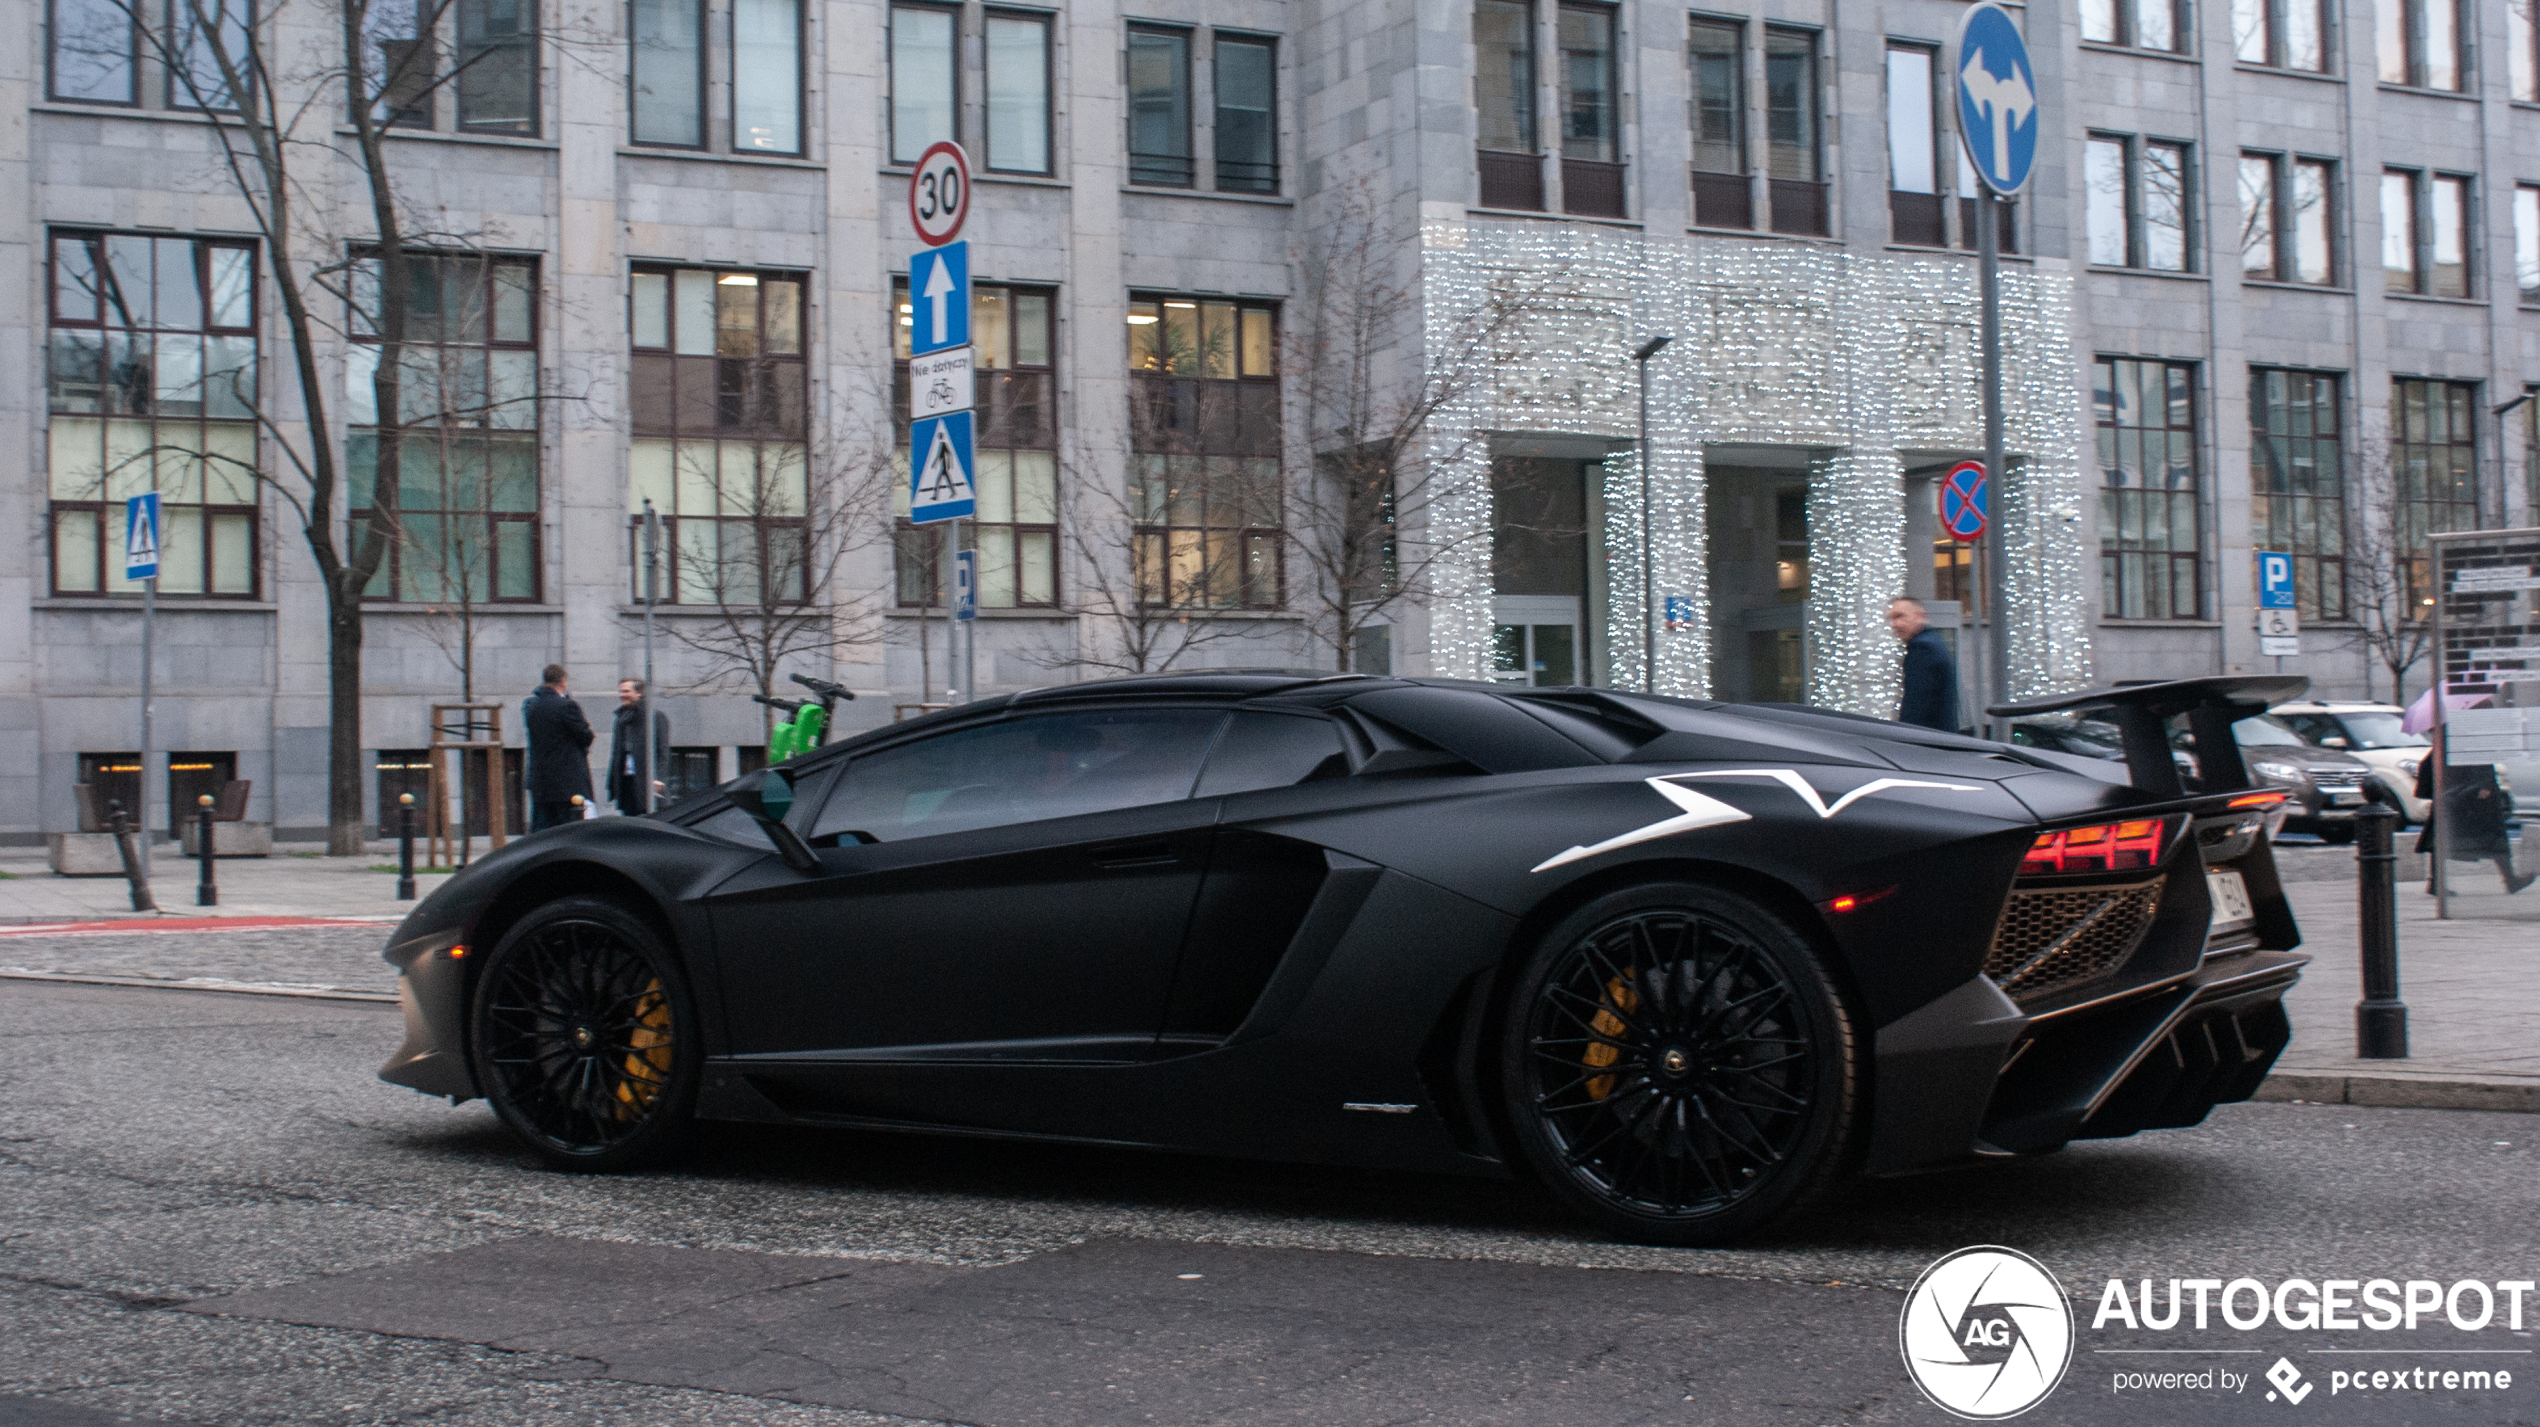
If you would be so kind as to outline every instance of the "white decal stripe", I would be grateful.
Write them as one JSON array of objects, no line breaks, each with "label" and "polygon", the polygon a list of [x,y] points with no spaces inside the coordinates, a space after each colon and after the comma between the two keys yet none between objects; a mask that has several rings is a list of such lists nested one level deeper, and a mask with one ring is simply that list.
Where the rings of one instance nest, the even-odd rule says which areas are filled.
[{"label": "white decal stripe", "polygon": [[1679,781],[1703,778],[1767,778],[1782,783],[1809,805],[1822,820],[1830,819],[1861,799],[1891,788],[1916,788],[1969,793],[1983,791],[1976,786],[1900,778],[1877,778],[1845,793],[1829,806],[1819,792],[1793,768],[1710,770],[1647,778],[1644,783],[1680,809],[1681,813],[1590,846],[1574,846],[1530,870],[1537,873],[1621,848],[1701,828],[1751,819],[1751,815],[1718,800],[1677,785]]}]

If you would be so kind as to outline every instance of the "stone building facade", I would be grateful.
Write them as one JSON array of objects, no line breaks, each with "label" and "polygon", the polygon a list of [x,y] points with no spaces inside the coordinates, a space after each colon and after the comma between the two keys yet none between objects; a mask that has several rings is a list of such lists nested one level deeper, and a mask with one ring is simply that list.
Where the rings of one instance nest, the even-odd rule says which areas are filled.
[{"label": "stone building facade", "polygon": [[[873,0],[633,0],[628,6],[461,0],[424,9],[466,69],[387,140],[417,230],[456,236],[436,357],[478,399],[436,435],[448,470],[416,568],[469,551],[470,572],[391,571],[369,622],[363,725],[383,796],[404,785],[435,700],[456,696],[447,579],[467,580],[477,694],[514,707],[548,661],[564,662],[596,717],[642,660],[631,515],[647,495],[673,520],[674,569],[655,657],[683,785],[732,775],[764,740],[760,713],[675,631],[711,624],[696,572],[770,534],[766,510],[735,513],[696,472],[814,470],[889,427],[910,161],[932,138],[960,138],[978,169],[970,231],[983,330],[982,692],[1082,676],[1116,639],[1093,597],[1201,550],[1243,565],[1206,621],[1240,625],[1199,663],[1332,664],[1272,509],[1187,517],[1142,494],[1180,472],[1309,462],[1315,434],[1282,357],[1300,296],[1300,256],[1356,194],[1417,295],[1378,369],[1415,372],[1496,275],[1560,272],[1569,285],[1517,360],[1439,414],[1426,449],[1453,456],[1408,537],[1442,550],[1430,592],[1350,640],[1360,666],[1471,677],[1638,684],[1646,640],[1666,690],[1888,712],[1897,674],[1878,612],[1903,589],[1975,628],[1975,572],[1933,526],[1934,480],[1977,449],[1972,220],[1947,97],[1957,3],[1752,0],[1740,4],[1198,0],[1044,6]],[[2409,529],[2532,521],[2536,403],[2492,414],[2540,378],[2540,39],[2511,0],[2087,0],[2018,10],[2037,63],[2043,144],[2037,180],[2007,219],[2014,683],[2029,692],[2101,679],[2257,670],[2251,550],[2291,548],[2304,575],[2304,656],[2281,664],[2340,694],[2366,691],[2348,568],[2378,471],[2398,471]],[[146,779],[158,804],[214,777],[254,780],[251,817],[305,830],[325,820],[325,610],[288,500],[223,475],[305,433],[263,251],[167,41],[170,3],[103,0],[12,7],[0,75],[0,301],[19,356],[1,365],[0,711],[0,838],[71,828],[78,780]],[[837,634],[798,665],[861,690],[849,727],[942,697],[946,660],[927,543],[875,527],[824,580]],[[116,578],[118,509],[140,471],[159,484],[178,543],[160,603],[156,749],[136,773],[139,599]],[[1132,415],[1166,377],[1284,414],[1230,444],[1159,448]],[[316,86],[338,23],[327,0],[285,0],[257,15],[281,85]],[[368,235],[357,171],[311,161],[305,242],[350,257]],[[1671,336],[1651,363],[1650,570],[1642,572],[1635,348]],[[334,313],[320,363],[361,383],[362,336]],[[1156,331],[1227,337],[1179,369]],[[133,454],[170,446],[233,457],[175,470]],[[773,395],[743,418],[714,403],[735,382]],[[362,413],[349,401],[325,439],[351,450]]]}]

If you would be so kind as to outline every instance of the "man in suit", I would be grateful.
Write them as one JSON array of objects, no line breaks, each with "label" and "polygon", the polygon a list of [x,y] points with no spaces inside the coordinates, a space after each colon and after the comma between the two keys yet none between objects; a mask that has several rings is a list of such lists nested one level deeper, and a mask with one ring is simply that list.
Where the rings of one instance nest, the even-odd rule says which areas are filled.
[{"label": "man in suit", "polygon": [[1903,668],[1904,689],[1897,716],[1897,721],[1954,733],[1960,729],[1957,701],[1957,678],[1952,653],[1938,633],[1930,629],[1928,613],[1918,599],[1902,595],[1891,602],[1885,616],[1891,630],[1905,645]]},{"label": "man in suit", "polygon": [[567,695],[567,668],[552,663],[544,668],[541,685],[523,703],[523,719],[527,743],[526,793],[531,806],[531,832],[538,831],[577,819],[581,814],[572,801],[577,795],[588,801],[593,791],[586,756],[595,736],[580,705]]},{"label": "man in suit", "polygon": [[669,726],[666,714],[658,710],[652,712],[653,740],[649,765],[645,764],[640,736],[635,731],[642,718],[646,688],[642,679],[626,678],[618,682],[620,705],[615,714],[607,778],[607,793],[623,815],[643,816],[663,789],[662,773],[669,760]]}]

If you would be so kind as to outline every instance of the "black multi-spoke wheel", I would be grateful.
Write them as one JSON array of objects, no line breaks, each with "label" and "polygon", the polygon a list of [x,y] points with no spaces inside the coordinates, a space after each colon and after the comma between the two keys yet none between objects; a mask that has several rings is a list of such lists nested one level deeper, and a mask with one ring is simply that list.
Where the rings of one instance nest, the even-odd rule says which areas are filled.
[{"label": "black multi-spoke wheel", "polygon": [[1529,1160],[1548,1188],[1625,1237],[1677,1244],[1713,1243],[1743,1233],[1821,1191],[1840,1173],[1857,1095],[1855,1053],[1842,1001],[1808,945],[1779,918],[1749,901],[1711,888],[1687,885],[1631,889],[1594,902],[1555,927],[1519,977],[1505,1017],[1505,1089],[1509,1114]]},{"label": "black multi-spoke wheel", "polygon": [[473,1000],[472,1049],[479,1084],[504,1123],[556,1167],[598,1171],[623,1169],[666,1152],[684,1128],[695,1097],[699,1051],[690,999],[667,950],[651,927],[611,901],[576,897],[540,908],[515,926],[494,949],[479,975]]}]

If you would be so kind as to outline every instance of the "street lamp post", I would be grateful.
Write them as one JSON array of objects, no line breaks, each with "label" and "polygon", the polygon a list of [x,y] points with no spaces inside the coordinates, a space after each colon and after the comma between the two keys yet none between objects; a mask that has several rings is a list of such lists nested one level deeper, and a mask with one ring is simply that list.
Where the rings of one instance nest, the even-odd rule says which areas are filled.
[{"label": "street lamp post", "polygon": [[1653,561],[1651,448],[1649,434],[1649,361],[1673,340],[1670,335],[1655,335],[1633,353],[1638,375],[1638,458],[1640,493],[1640,561],[1644,587],[1644,691],[1654,694],[1656,690],[1657,631],[1660,616]]},{"label": "street lamp post", "polygon": [[[2506,458],[2508,425],[2506,418],[2533,399],[2534,391],[2526,390],[2511,400],[2492,407],[2491,413],[2497,421],[2499,430],[2496,445],[2498,472],[2495,527],[2502,528],[2507,524],[2506,514],[2508,503],[2506,494],[2511,472]],[[2534,520],[2540,520],[2540,513],[2535,513]]]}]

